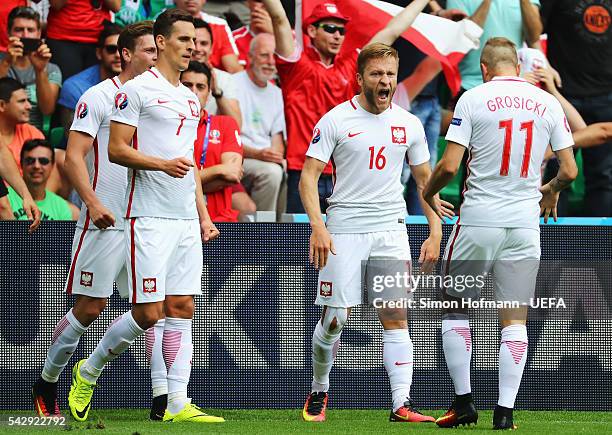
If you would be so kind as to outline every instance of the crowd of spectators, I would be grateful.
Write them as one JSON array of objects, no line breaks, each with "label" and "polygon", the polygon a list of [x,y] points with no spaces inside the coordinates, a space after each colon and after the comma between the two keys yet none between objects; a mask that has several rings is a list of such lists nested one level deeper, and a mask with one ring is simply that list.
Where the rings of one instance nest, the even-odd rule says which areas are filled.
[{"label": "crowd of spectators", "polygon": [[[18,183],[3,163],[0,170],[0,219],[27,219],[32,199],[37,203],[46,220],[73,220],[81,203],[64,172],[66,140],[78,100],[88,88],[122,71],[117,41],[123,26],[144,20],[153,20],[164,10],[175,6],[194,16],[196,40],[189,69],[182,74],[182,82],[196,94],[205,108],[198,133],[195,162],[200,170],[212,220],[228,222],[247,221],[258,211],[274,212],[278,220],[284,212],[304,213],[297,189],[303,162],[315,123],[326,112],[356,93],[356,51],[342,49],[350,19],[330,0],[317,6],[301,24],[306,43],[298,43],[292,21],[293,2],[276,0],[216,1],[208,0],[3,0],[0,5],[0,149],[3,160],[12,155],[26,185]],[[612,216],[612,0],[584,0],[578,3],[567,0],[445,0],[388,0],[406,8],[371,39],[391,44],[407,29],[420,11],[453,20],[470,19],[482,27],[481,47],[487,38],[504,35],[518,46],[536,50],[535,55],[523,50],[521,58],[537,59],[525,67],[524,78],[556,95],[563,104],[584,164],[585,194],[583,216]],[[413,65],[399,84],[393,102],[413,112],[424,124],[433,166],[436,162],[438,139],[448,127],[456,100],[461,93],[482,83],[478,49],[470,51],[459,64],[462,80],[460,94],[449,98],[439,62],[410,47],[398,45],[403,62]],[[409,214],[422,214],[415,185],[406,166],[402,177]],[[331,164],[320,177],[319,190],[322,211],[334,185]],[[555,160],[551,152],[546,163],[548,172],[554,172]],[[561,202],[560,215],[570,214],[567,201]]]}]

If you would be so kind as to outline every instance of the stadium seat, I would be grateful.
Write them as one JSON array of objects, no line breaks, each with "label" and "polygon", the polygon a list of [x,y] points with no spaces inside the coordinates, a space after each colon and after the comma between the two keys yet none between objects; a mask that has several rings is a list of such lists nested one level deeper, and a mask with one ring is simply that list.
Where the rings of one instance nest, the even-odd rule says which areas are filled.
[{"label": "stadium seat", "polygon": [[56,127],[52,129],[51,128],[49,135],[49,140],[51,145],[55,148],[62,142],[64,135],[64,129],[61,127]]},{"label": "stadium seat", "polygon": [[576,162],[578,169],[578,175],[575,181],[571,184],[568,195],[569,207],[569,212],[571,216],[579,216],[583,214],[582,211],[585,194],[585,183],[583,169],[583,160],[581,150],[578,150],[575,155]]}]

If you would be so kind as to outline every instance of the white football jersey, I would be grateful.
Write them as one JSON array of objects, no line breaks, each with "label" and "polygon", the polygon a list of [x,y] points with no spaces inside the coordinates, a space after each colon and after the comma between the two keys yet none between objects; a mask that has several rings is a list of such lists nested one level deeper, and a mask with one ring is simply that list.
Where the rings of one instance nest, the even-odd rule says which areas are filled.
[{"label": "white football jersey", "polygon": [[[200,114],[200,105],[198,99],[189,89],[182,85],[174,86],[154,67],[126,83],[115,96],[115,107],[111,120],[136,127],[132,146],[143,154],[168,160],[183,157],[193,161],[194,146]],[[145,216],[176,219],[198,219],[195,198],[195,182],[193,167],[184,178],[174,178],[161,171],[128,170],[128,183],[126,201],[126,218]]]},{"label": "white football jersey", "polygon": [[423,127],[417,117],[394,104],[381,114],[375,115],[362,108],[356,96],[337,106],[322,117],[315,127],[310,145],[306,155],[326,163],[331,159],[334,170],[334,186],[332,195],[328,200],[327,227],[331,233],[365,233],[392,230],[405,230],[406,205],[402,195],[403,187],[400,180],[404,159],[408,158],[410,165],[418,165],[428,162],[430,157]]},{"label": "white football jersey", "polygon": [[460,222],[465,225],[476,226],[514,228],[530,228],[539,229],[539,208],[541,177],[541,166],[546,148],[550,142],[554,152],[574,145],[570,129],[561,106],[555,97],[518,77],[497,77],[464,93],[458,101],[446,139],[468,148],[467,180],[464,192],[464,201],[460,210]]},{"label": "white football jersey", "polygon": [[[86,163],[92,187],[101,203],[112,212],[115,218],[115,226],[108,229],[123,230],[123,219],[125,215],[125,194],[127,183],[127,168],[111,163],[108,158],[108,149],[110,118],[113,110],[115,94],[122,85],[117,76],[106,80],[90,88],[82,95],[77,104],[71,130],[84,133],[94,138],[93,147],[86,156]],[[83,202],[77,224],[78,228],[97,229],[89,219],[87,207]]]}]

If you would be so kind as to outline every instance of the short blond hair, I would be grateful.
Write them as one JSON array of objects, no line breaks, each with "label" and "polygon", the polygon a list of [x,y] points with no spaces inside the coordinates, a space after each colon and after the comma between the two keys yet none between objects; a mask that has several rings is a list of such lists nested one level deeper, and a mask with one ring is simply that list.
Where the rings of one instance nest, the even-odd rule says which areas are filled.
[{"label": "short blond hair", "polygon": [[507,38],[501,37],[496,37],[488,39],[481,53],[480,62],[493,71],[503,64],[516,67],[518,64],[518,57],[515,44]]},{"label": "short blond hair", "polygon": [[377,42],[368,45],[362,49],[357,58],[357,63],[358,73],[363,76],[367,63],[372,59],[389,58],[394,58],[399,63],[399,55],[396,49],[386,44]]}]

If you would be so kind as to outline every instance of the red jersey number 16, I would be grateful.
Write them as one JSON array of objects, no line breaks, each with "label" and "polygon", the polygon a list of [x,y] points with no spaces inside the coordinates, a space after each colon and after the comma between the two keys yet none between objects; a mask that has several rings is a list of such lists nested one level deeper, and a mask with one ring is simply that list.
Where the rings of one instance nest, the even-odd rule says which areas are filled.
[{"label": "red jersey number 16", "polygon": [[369,147],[370,154],[369,165],[369,169],[374,169],[374,166],[377,170],[381,170],[385,167],[387,160],[383,153],[385,147],[383,146],[375,153],[375,146]]}]

